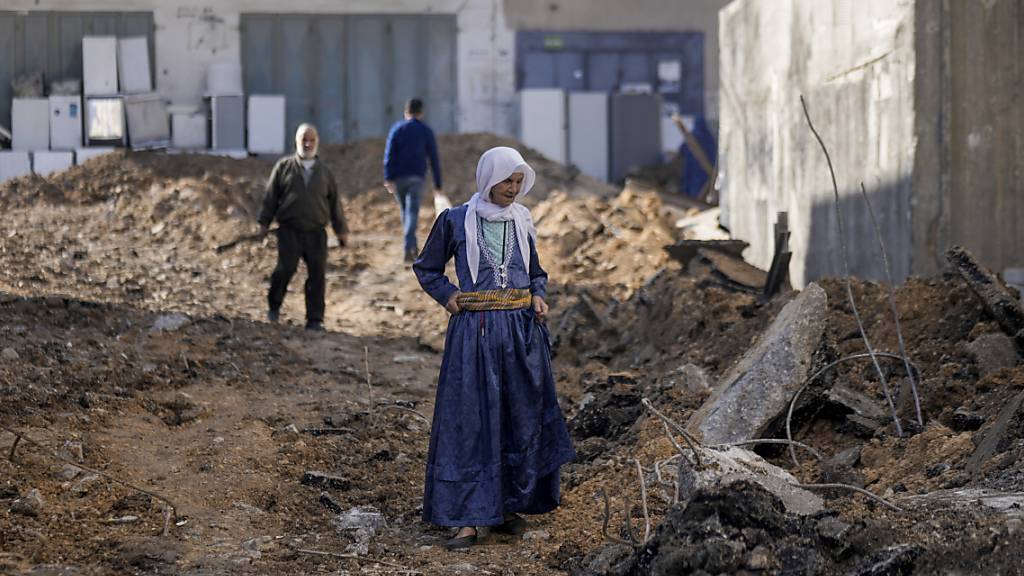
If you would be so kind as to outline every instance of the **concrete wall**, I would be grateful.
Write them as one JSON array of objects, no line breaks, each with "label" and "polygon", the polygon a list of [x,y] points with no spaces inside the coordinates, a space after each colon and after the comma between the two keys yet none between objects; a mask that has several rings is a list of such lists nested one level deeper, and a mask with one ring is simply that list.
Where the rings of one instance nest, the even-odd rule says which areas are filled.
[{"label": "concrete wall", "polygon": [[961,244],[974,253],[983,263],[996,270],[1024,266],[1024,119],[1022,53],[1024,49],[1024,0],[991,0],[980,2],[917,0],[923,27],[917,54],[930,63],[926,74],[918,73],[920,139],[930,138],[930,150],[919,152],[921,185],[915,185],[915,226],[914,273],[931,274],[945,266],[944,252],[950,244]]},{"label": "concrete wall", "polygon": [[830,151],[836,171],[841,205],[846,221],[852,273],[868,278],[885,277],[868,211],[860,195],[859,182],[864,182],[882,227],[896,277],[903,278],[910,272],[911,224],[910,207],[915,145],[914,100],[915,54],[914,47],[915,3],[905,0],[736,0],[720,13],[720,156],[725,172],[723,196],[724,222],[736,236],[752,243],[746,255],[754,263],[765,268],[770,264],[773,246],[771,233],[776,211],[789,211],[793,257],[790,272],[794,285],[800,286],[818,277],[841,274],[840,242],[827,163],[804,119],[798,97],[805,95],[814,121]]},{"label": "concrete wall", "polygon": [[841,273],[838,238],[826,165],[801,116],[798,95],[806,94],[814,120],[832,153],[841,195],[841,205],[851,225],[847,235],[853,273],[866,278],[884,278],[869,217],[858,195],[858,182],[863,179],[883,226],[895,278],[934,274],[946,267],[944,253],[951,244],[964,245],[995,271],[1024,266],[1024,98],[1024,63],[1024,0],[987,0],[975,3],[950,0],[737,0],[721,13],[721,152],[724,164],[724,222],[736,236],[753,243],[747,255],[758,265],[767,266],[771,258],[770,226],[776,210],[788,210],[793,231],[791,276],[797,286],[819,277]]},{"label": "concrete wall", "polygon": [[205,87],[205,70],[210,63],[224,59],[240,61],[241,40],[239,30],[240,14],[251,12],[274,13],[389,14],[429,13],[456,14],[458,27],[457,48],[458,89],[459,103],[456,118],[460,131],[484,131],[513,134],[517,115],[514,87],[514,33],[506,24],[500,0],[396,0],[385,2],[370,0],[292,0],[286,3],[275,0],[209,0],[202,2],[183,0],[5,0],[0,9],[19,11],[145,11],[154,13],[157,91],[174,104],[198,104]]},{"label": "concrete wall", "polygon": [[718,13],[731,0],[644,0],[640,2],[627,2],[620,0],[504,0],[506,20],[513,29],[659,32],[672,31],[695,31],[704,33],[705,104],[708,117],[714,119],[719,117],[719,60]]}]

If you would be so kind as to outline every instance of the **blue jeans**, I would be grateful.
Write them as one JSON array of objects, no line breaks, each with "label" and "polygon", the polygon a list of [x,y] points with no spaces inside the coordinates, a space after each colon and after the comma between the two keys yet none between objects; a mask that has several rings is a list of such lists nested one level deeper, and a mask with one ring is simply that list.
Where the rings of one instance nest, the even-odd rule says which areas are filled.
[{"label": "blue jeans", "polygon": [[404,241],[404,253],[418,252],[416,233],[419,211],[425,182],[423,177],[410,176],[395,179],[395,197],[400,207]]}]

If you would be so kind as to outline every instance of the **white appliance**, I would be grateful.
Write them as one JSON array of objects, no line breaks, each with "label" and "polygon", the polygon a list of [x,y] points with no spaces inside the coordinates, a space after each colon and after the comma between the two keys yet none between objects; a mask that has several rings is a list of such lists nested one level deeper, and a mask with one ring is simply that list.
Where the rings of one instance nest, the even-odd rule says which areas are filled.
[{"label": "white appliance", "polygon": [[136,94],[153,92],[150,65],[148,41],[146,37],[130,37],[118,39],[118,68],[121,92],[128,94]]},{"label": "white appliance", "polygon": [[10,179],[26,175],[31,173],[31,163],[29,153],[25,151],[5,151],[0,151],[0,182]]},{"label": "white appliance", "polygon": [[124,100],[120,97],[85,97],[85,137],[87,145],[101,144],[112,145],[123,145],[126,137],[126,131],[124,109]]},{"label": "white appliance", "polygon": [[49,114],[50,148],[54,150],[74,150],[82,145],[82,128],[83,124],[82,103],[81,96],[49,96]]},{"label": "white appliance", "polygon": [[211,134],[212,148],[222,150],[245,150],[245,106],[244,97],[240,95],[232,96],[210,96]]},{"label": "white appliance", "polygon": [[83,73],[83,92],[85,96],[96,95],[113,95],[118,93],[117,37],[111,36],[85,36],[82,41]]},{"label": "white appliance", "polygon": [[207,134],[207,115],[202,113],[173,113],[171,122],[172,146],[178,149],[204,149],[208,147]]},{"label": "white appliance", "polygon": [[40,149],[45,150],[50,147],[50,140],[49,117],[50,113],[49,102],[46,98],[14,98],[12,102],[12,149],[26,151]]},{"label": "white appliance", "polygon": [[248,150],[253,153],[270,154],[283,154],[285,147],[285,108],[286,100],[284,95],[254,95],[249,97],[248,106],[247,138]]},{"label": "white appliance", "polygon": [[568,130],[569,134],[569,162],[579,168],[583,173],[602,181],[607,181],[609,177],[609,136],[610,132],[609,119],[609,98],[606,92],[575,92],[569,94]]},{"label": "white appliance", "polygon": [[124,96],[124,103],[128,132],[128,139],[132,149],[148,149],[166,147],[170,144],[170,125],[165,102],[159,94],[151,93]]},{"label": "white appliance", "polygon": [[521,139],[526,145],[537,150],[552,160],[565,164],[568,158],[567,149],[566,92],[559,89],[525,89],[520,92],[521,100],[521,119],[520,123]]},{"label": "white appliance", "polygon": [[45,176],[68,169],[74,164],[74,157],[73,152],[53,151],[37,151],[32,153],[33,167],[32,165],[33,172],[40,176]]}]

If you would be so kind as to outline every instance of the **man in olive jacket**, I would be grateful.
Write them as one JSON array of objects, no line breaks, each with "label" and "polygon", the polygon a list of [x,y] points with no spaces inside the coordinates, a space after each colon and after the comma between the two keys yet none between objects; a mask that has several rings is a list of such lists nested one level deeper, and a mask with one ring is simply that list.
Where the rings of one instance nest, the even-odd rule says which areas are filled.
[{"label": "man in olive jacket", "polygon": [[288,284],[297,269],[300,257],[306,264],[308,275],[305,285],[306,317],[306,329],[314,331],[323,331],[325,303],[325,275],[327,252],[327,240],[325,228],[329,221],[341,246],[346,246],[348,234],[343,210],[339,202],[336,182],[328,167],[317,157],[318,135],[316,128],[309,124],[301,124],[296,133],[296,155],[281,158],[274,167],[266,187],[266,193],[258,219],[263,230],[267,232],[272,221],[277,220],[278,260],[272,275],[268,298],[268,321],[277,322]]}]

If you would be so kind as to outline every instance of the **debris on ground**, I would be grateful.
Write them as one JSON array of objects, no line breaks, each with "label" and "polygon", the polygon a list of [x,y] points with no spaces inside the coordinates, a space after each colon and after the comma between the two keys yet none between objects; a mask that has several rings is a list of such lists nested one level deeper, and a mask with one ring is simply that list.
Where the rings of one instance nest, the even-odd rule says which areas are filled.
[{"label": "debris on ground", "polygon": [[[925,426],[909,425],[915,404],[883,284],[853,279],[851,289],[893,395],[893,409],[908,425],[900,437],[850,308],[841,279],[760,298],[765,274],[742,261],[742,246],[722,240],[706,212],[638,183],[618,191],[525,150],[540,179],[529,199],[538,231],[538,249],[550,278],[550,330],[557,387],[580,458],[563,468],[563,503],[554,513],[530,518],[527,539],[485,533],[463,561],[442,549],[451,532],[420,520],[422,483],[446,313],[422,293],[402,259],[397,207],[380,185],[381,140],[322,149],[343,190],[352,228],[350,245],[329,253],[327,333],[313,338],[303,330],[302,273],[295,278],[278,325],[265,322],[265,288],[277,248],[273,236],[218,252],[214,248],[256,230],[254,220],[270,164],[266,160],[118,151],[49,177],[26,176],[0,186],[0,202],[9,223],[0,239],[0,414],[5,424],[0,436],[0,520],[0,570],[16,574],[45,570],[90,573],[358,573],[376,561],[425,573],[591,574],[755,573],[782,574],[1013,573],[1022,541],[1020,495],[1024,481],[1024,377],[1012,312],[996,310],[958,273],[911,279],[894,289],[908,355],[916,374]],[[482,150],[514,140],[478,134],[440,137],[447,193],[457,203],[472,194],[474,165]],[[693,453],[681,434],[693,422],[708,468],[680,466]],[[709,414],[732,414],[725,429],[711,430]],[[433,208],[425,201],[419,234],[426,238]],[[711,446],[766,437],[779,443]],[[794,394],[813,373],[819,375],[794,404]],[[697,219],[681,228],[675,224],[690,210]],[[796,455],[785,443],[787,419]]]}]

